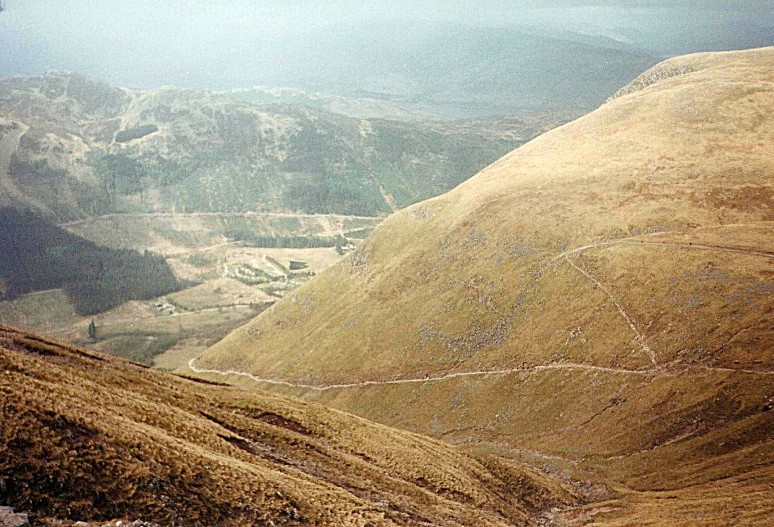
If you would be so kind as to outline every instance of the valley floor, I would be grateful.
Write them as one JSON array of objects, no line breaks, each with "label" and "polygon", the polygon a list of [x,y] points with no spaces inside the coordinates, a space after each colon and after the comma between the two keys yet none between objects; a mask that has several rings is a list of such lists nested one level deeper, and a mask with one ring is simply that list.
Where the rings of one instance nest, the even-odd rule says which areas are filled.
[{"label": "valley floor", "polygon": [[[54,337],[166,370],[185,368],[188,361],[260,313],[285,294],[338,261],[344,255],[334,247],[287,248],[275,247],[254,247],[248,242],[230,239],[226,235],[226,229],[235,222],[249,226],[249,232],[260,239],[280,240],[309,238],[313,240],[341,235],[355,246],[360,239],[346,237],[349,232],[375,227],[381,218],[332,215],[310,215],[283,213],[162,213],[134,214],[113,214],[62,224],[66,229],[97,244],[115,249],[149,250],[164,256],[178,278],[191,286],[161,298],[144,301],[133,301],[94,316],[80,316],[62,290],[37,291],[11,301],[0,302],[0,323],[41,331]],[[89,338],[88,328],[92,319],[97,329],[97,339]],[[302,269],[292,271],[290,262],[298,262]]]}]

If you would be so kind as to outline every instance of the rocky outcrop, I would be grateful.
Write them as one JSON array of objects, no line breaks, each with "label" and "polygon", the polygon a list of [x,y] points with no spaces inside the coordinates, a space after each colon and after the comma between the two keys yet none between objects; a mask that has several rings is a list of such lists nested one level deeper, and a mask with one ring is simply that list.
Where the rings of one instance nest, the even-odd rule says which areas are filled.
[{"label": "rocky outcrop", "polygon": [[28,514],[16,513],[11,507],[0,507],[0,527],[29,527]]},{"label": "rocky outcrop", "polygon": [[697,70],[690,65],[684,65],[676,67],[671,67],[665,64],[650,69],[619,90],[607,100],[611,101],[620,97],[640,91],[661,81],[674,77],[690,73]]}]

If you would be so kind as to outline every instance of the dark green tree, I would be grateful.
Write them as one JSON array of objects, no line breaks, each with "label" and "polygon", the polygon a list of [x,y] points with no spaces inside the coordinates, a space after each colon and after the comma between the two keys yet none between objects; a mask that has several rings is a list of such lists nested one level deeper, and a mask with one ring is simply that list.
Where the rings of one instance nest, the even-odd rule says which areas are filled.
[{"label": "dark green tree", "polygon": [[340,255],[343,255],[345,252],[343,248],[342,240],[343,240],[341,236],[337,236],[336,239],[335,244],[335,248],[336,252]]}]

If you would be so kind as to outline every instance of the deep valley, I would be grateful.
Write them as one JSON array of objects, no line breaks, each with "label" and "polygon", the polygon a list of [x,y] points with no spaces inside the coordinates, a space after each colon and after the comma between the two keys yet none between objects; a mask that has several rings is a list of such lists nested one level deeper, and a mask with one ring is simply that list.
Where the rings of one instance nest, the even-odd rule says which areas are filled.
[{"label": "deep valley", "polygon": [[766,2],[485,2],[209,2],[55,2],[0,0],[0,527],[732,527],[771,527],[774,516],[774,20]]}]

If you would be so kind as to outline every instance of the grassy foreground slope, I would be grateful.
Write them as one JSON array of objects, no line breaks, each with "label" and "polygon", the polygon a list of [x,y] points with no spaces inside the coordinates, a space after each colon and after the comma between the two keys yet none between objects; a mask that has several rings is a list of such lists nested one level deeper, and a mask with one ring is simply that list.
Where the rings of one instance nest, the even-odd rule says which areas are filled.
[{"label": "grassy foreground slope", "polygon": [[597,519],[615,525],[745,525],[766,524],[774,479],[774,375],[774,294],[774,68],[774,47],[756,50],[678,57],[653,68],[598,111],[544,135],[509,154],[451,192],[393,215],[353,254],[208,351],[195,365],[203,369],[248,371],[256,377],[306,385],[283,389],[389,424],[460,442],[482,442],[603,484],[620,499]]},{"label": "grassy foreground slope", "polygon": [[132,363],[56,343],[0,325],[0,504],[35,513],[38,525],[54,521],[97,521],[115,518],[141,519],[164,525],[523,525],[549,508],[575,502],[577,498],[560,485],[544,477],[488,456],[473,456],[429,438],[395,430],[317,405],[268,394],[259,394],[155,372]]}]

